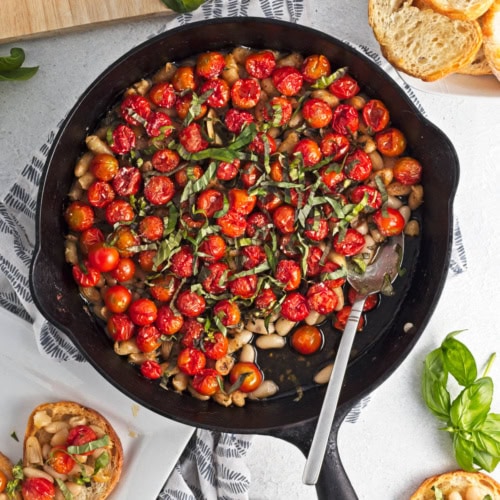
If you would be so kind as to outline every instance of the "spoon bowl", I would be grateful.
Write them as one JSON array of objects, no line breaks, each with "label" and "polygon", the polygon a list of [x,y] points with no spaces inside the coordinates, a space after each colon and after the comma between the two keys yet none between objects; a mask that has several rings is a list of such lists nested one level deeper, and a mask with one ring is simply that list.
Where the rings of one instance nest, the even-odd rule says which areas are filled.
[{"label": "spoon bowl", "polygon": [[341,339],[332,370],[320,414],[307,459],[303,474],[303,483],[309,485],[315,485],[318,479],[322,465],[343,382],[356,332],[366,299],[369,295],[379,292],[389,296],[393,293],[392,284],[400,271],[404,247],[404,237],[402,233],[387,239],[385,243],[380,246],[364,272],[354,263],[349,262],[347,268],[347,280],[357,293]]}]

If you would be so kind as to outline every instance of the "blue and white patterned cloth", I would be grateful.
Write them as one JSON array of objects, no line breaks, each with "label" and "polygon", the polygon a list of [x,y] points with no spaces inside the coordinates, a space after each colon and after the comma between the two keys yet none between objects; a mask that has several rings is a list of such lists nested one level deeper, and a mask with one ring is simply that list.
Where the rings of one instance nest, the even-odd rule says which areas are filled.
[{"label": "blue and white patterned cloth", "polygon": [[[47,131],[47,139],[23,170],[20,176],[0,202],[0,306],[33,324],[35,333],[41,353],[57,360],[71,359],[84,361],[82,356],[65,335],[47,322],[36,309],[29,292],[29,268],[35,241],[35,219],[37,191],[48,152],[56,135],[56,131]],[[228,434],[199,430],[193,436],[158,497],[163,500],[198,500],[247,499],[250,485],[250,475],[245,460],[251,445],[251,436]],[[254,16],[280,19],[308,25],[307,0],[210,0],[195,12],[171,17],[153,36],[177,26],[204,19],[232,16]],[[467,266],[458,223],[455,220],[455,241],[449,274],[463,273]],[[378,54],[367,47],[357,47],[361,51],[381,65],[385,64]],[[346,419],[353,423],[368,400],[364,400]],[[403,87],[419,108],[423,112],[410,87],[400,80]]]}]

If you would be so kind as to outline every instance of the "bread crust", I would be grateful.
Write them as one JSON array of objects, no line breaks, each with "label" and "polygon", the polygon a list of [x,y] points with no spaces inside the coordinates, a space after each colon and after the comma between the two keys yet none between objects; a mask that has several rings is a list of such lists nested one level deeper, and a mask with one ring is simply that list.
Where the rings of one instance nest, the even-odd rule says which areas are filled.
[{"label": "bread crust", "polygon": [[435,500],[435,495],[433,487],[438,487],[443,494],[445,499],[454,491],[458,491],[464,499],[467,489],[473,487],[478,488],[482,493],[484,490],[484,495],[490,494],[494,500],[500,500],[500,484],[491,477],[481,472],[468,472],[461,470],[452,471],[435,475],[424,480],[410,498],[410,500]]},{"label": "bread crust", "polygon": [[500,80],[500,6],[500,0],[495,0],[493,4],[487,12],[481,17],[480,22],[484,40],[484,54],[493,74]]},{"label": "bread crust", "polygon": [[420,8],[428,8],[454,19],[475,20],[484,14],[491,6],[494,0],[464,0],[460,1],[440,0],[415,0],[414,5]]},{"label": "bread crust", "polygon": [[57,402],[44,403],[36,407],[32,412],[27,423],[24,439],[24,445],[23,462],[24,466],[31,466],[26,452],[28,439],[33,436],[40,437],[43,432],[43,427],[38,427],[36,423],[44,419],[39,418],[45,414],[50,417],[51,421],[68,420],[72,417],[81,417],[87,421],[87,425],[93,425],[99,427],[109,438],[110,444],[107,450],[110,456],[110,460],[109,464],[106,468],[106,473],[109,474],[109,479],[104,484],[100,483],[99,489],[91,487],[92,493],[86,496],[84,500],[102,500],[108,497],[118,482],[123,468],[123,448],[119,437],[111,424],[105,417],[95,410],[71,401],[61,401]]}]

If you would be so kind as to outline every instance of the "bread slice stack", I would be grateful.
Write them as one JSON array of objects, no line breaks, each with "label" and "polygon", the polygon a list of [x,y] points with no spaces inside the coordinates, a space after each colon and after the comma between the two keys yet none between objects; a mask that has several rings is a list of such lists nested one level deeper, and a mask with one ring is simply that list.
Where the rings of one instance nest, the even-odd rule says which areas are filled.
[{"label": "bread slice stack", "polygon": [[500,0],[369,0],[368,9],[368,20],[385,58],[399,70],[424,81],[434,81],[453,73],[461,73],[473,75],[482,75],[494,73],[498,77],[500,73]]},{"label": "bread slice stack", "polygon": [[478,499],[489,498],[496,500],[500,499],[500,484],[488,475],[480,472],[468,472],[461,470],[457,470],[433,476],[425,479],[409,499],[412,500],[434,500],[438,498],[449,499],[463,499],[476,498]]}]

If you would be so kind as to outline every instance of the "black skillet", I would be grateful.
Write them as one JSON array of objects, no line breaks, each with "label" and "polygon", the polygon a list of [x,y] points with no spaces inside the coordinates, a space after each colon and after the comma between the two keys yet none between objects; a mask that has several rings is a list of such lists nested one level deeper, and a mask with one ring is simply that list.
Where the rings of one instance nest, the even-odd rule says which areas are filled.
[{"label": "black skillet", "polygon": [[335,67],[346,66],[368,93],[383,100],[390,109],[393,124],[401,129],[408,139],[409,152],[424,164],[425,201],[419,213],[423,229],[421,236],[408,242],[405,257],[406,275],[396,280],[396,298],[384,299],[377,310],[369,315],[366,327],[355,343],[355,353],[348,368],[337,414],[331,434],[330,444],[317,488],[318,497],[328,499],[353,499],[356,495],[342,466],[337,448],[337,431],[351,408],[380,384],[402,363],[422,333],[434,310],[446,279],[452,243],[452,203],[459,178],[459,167],[455,150],[445,135],[422,116],[404,92],[375,64],[345,44],[321,32],[285,22],[253,18],[227,18],[187,25],[162,34],[135,48],[112,65],[91,85],[68,115],[51,149],[40,187],[36,225],[37,239],[30,277],[31,290],[37,306],[47,319],[68,335],[90,363],[119,390],[149,409],[174,420],[194,426],[225,432],[267,434],[284,439],[296,445],[307,455],[324,394],[324,387],[307,387],[300,398],[292,388],[282,391],[280,397],[257,403],[249,403],[243,408],[223,408],[212,402],[203,402],[162,389],[139,378],[136,369],[114,354],[110,342],[99,325],[92,320],[84,309],[68,265],[64,261],[64,235],[66,230],[61,213],[65,198],[71,184],[75,159],[83,152],[85,135],[95,128],[103,114],[118,98],[123,89],[154,71],[165,61],[177,61],[207,50],[222,49],[242,45],[251,47],[325,54]]}]

